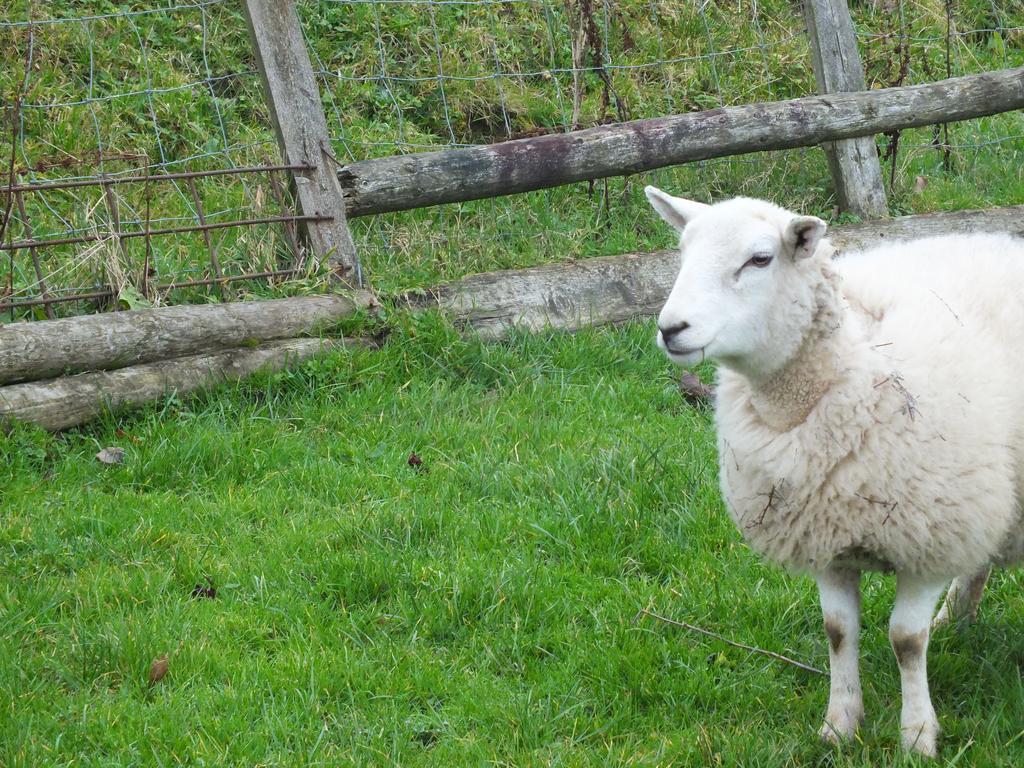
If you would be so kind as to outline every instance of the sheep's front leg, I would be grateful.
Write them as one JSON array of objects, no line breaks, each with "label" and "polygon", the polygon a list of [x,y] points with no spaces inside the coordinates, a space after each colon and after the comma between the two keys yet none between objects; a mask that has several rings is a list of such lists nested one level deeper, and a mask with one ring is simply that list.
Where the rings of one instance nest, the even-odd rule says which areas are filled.
[{"label": "sheep's front leg", "polygon": [[976,617],[980,601],[990,574],[990,566],[986,566],[972,575],[960,576],[954,579],[949,588],[938,613],[931,626],[935,628],[963,620],[973,621]]},{"label": "sheep's front leg", "polygon": [[820,734],[823,740],[834,743],[853,736],[864,715],[859,669],[860,587],[860,571],[835,569],[816,576],[825,628],[829,643],[830,671],[831,682],[828,709]]},{"label": "sheep's front leg", "polygon": [[930,698],[927,677],[926,659],[931,618],[946,582],[916,577],[900,573],[897,578],[897,589],[889,630],[890,640],[899,665],[902,691],[901,731],[903,747],[931,757],[936,756],[939,725]]}]

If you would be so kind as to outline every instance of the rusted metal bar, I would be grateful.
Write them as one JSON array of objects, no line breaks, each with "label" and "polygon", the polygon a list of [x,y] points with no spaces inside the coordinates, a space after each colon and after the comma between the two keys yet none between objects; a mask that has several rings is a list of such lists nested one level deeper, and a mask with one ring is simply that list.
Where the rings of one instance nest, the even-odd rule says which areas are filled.
[{"label": "rusted metal bar", "polygon": [[[112,292],[109,288],[96,291],[62,296],[52,296],[48,300],[51,304],[64,303],[76,301],[82,301],[94,299],[108,298],[112,296]],[[25,300],[11,300],[0,303],[0,311],[9,309],[13,310],[18,308],[36,306],[42,304],[44,300],[38,299],[27,299]]]},{"label": "rusted metal bar", "polygon": [[[233,276],[221,277],[219,282],[232,282],[249,279],[269,279],[292,275],[300,271],[294,268],[280,270],[272,270]],[[194,280],[168,283],[156,286],[157,290],[166,291],[188,287],[194,287],[217,284],[218,280],[214,278],[206,278]]]},{"label": "rusted metal bar", "polygon": [[[219,278],[208,278],[154,285],[152,290],[159,291],[169,291],[182,288],[233,282],[244,280],[273,278],[289,276],[304,271],[294,268],[276,270],[227,276]],[[72,294],[61,296],[50,296],[47,300],[39,299],[17,300],[0,302],[0,311],[41,305],[46,301],[52,303],[64,303],[113,297],[114,293],[110,288],[91,292]]]},{"label": "rusted metal bar", "polygon": [[[313,170],[314,167],[306,164],[280,164],[274,165],[251,166],[240,168],[158,174],[148,176],[150,181],[169,181],[193,178],[204,178],[214,176],[264,172],[275,170],[289,170],[306,171]],[[122,177],[106,177],[102,179],[83,179],[60,182],[49,182],[8,185],[0,188],[4,191],[17,191],[30,192],[92,186],[114,185],[128,183],[146,182],[146,176],[126,176]]]},{"label": "rusted metal bar", "polygon": [[[46,316],[50,319],[54,319],[54,312],[48,294],[48,290],[37,251],[35,247],[29,247],[29,250],[43,303]],[[18,191],[14,193],[24,234],[29,240],[33,239],[32,227],[26,211],[22,192]]]},{"label": "rusted metal bar", "polygon": [[[310,216],[292,215],[237,220],[179,227],[149,230],[148,234],[152,236],[221,229],[236,226],[246,226],[276,223],[286,221],[326,221],[329,217],[314,215]],[[34,246],[42,247],[90,242],[106,239],[110,235],[91,234],[77,237],[36,240],[24,240],[0,244],[0,250],[14,250]],[[112,234],[121,239],[126,239],[147,236],[147,231],[137,232],[117,232]]]},{"label": "rusted metal bar", "polygon": [[[215,279],[215,283],[217,287],[218,295],[223,298],[224,290],[224,285],[220,282],[222,274],[215,246],[213,243],[209,230],[202,230],[205,242],[210,255],[212,273]],[[188,178],[187,182],[195,207],[198,220],[201,225],[205,226],[206,224],[202,203],[193,178]]]}]

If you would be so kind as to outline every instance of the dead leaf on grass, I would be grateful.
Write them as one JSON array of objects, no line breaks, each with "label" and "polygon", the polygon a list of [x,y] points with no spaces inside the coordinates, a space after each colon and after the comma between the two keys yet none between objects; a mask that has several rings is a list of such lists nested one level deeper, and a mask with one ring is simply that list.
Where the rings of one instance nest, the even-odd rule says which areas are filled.
[{"label": "dead leaf on grass", "polygon": [[109,465],[121,464],[124,460],[125,454],[125,450],[119,447],[111,446],[103,449],[94,457],[102,463]]},{"label": "dead leaf on grass", "polygon": [[154,659],[150,667],[148,681],[151,686],[161,681],[167,675],[169,664],[168,654],[165,654],[155,659]]}]

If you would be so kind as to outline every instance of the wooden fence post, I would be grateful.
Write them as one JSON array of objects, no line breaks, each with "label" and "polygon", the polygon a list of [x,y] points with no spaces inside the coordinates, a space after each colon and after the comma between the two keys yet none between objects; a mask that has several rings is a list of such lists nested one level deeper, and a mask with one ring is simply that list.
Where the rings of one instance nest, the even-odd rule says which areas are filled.
[{"label": "wooden fence post", "polygon": [[[820,94],[865,90],[865,78],[852,21],[846,0],[804,0],[804,14],[811,46],[813,65]],[[889,214],[874,137],[866,137],[823,143],[822,147],[826,153],[837,194],[840,209],[868,218],[884,217]]]},{"label": "wooden fence post", "polygon": [[271,116],[285,163],[311,165],[311,170],[292,170],[299,204],[303,215],[323,216],[323,220],[306,222],[306,232],[309,245],[318,261],[328,260],[335,275],[348,284],[362,284],[362,275],[354,244],[348,228],[342,190],[338,181],[318,86],[292,0],[245,0],[244,7],[254,51]]}]

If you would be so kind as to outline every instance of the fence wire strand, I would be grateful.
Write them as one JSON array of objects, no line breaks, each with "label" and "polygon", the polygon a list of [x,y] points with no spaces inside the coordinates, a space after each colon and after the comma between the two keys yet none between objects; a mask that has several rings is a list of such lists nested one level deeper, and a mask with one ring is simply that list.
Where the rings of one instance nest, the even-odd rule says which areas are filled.
[{"label": "fence wire strand", "polygon": [[[790,0],[732,0],[728,2],[648,0],[299,0],[297,5],[336,154],[343,161],[504,141],[620,121],[806,95],[815,91],[802,15]],[[115,179],[127,176],[263,166],[279,158],[240,7],[229,0],[143,1],[121,11],[47,16],[44,4],[14,0],[0,27],[0,45],[12,63],[0,72],[0,91],[6,104],[24,73],[29,81],[16,114],[7,109],[0,156],[15,150],[18,182]],[[105,194],[104,187],[45,190],[24,195],[25,214],[13,205],[4,242],[95,236],[89,247],[55,247],[38,263],[25,247],[0,262],[0,304],[48,295],[64,297],[119,285],[119,298],[61,306],[62,313],[165,301],[208,300],[205,286],[165,295],[146,293],[147,286],[201,281],[210,275],[278,274],[291,251],[286,228],[229,228],[163,239],[115,235],[278,215],[280,194],[258,173],[224,177],[147,183]],[[615,179],[516,196],[356,220],[352,224],[359,251],[378,289],[411,288],[476,271],[652,247],[665,237],[644,208],[639,183]],[[945,0],[925,5],[898,0],[867,0],[852,5],[869,88],[928,82],[944,77],[1024,64],[1024,8],[991,0]],[[928,195],[977,175],[978,192],[964,204],[1010,201],[1023,184],[1024,120],[1018,112],[949,126],[895,132],[877,139],[895,209],[928,207]],[[712,160],[645,174],[644,179],[703,200],[740,193],[767,196],[796,208],[827,214],[833,202],[823,154],[812,148]],[[16,317],[43,316],[38,306]],[[23,57],[29,65],[23,73],[13,63]],[[199,180],[200,201],[189,188]]]}]

